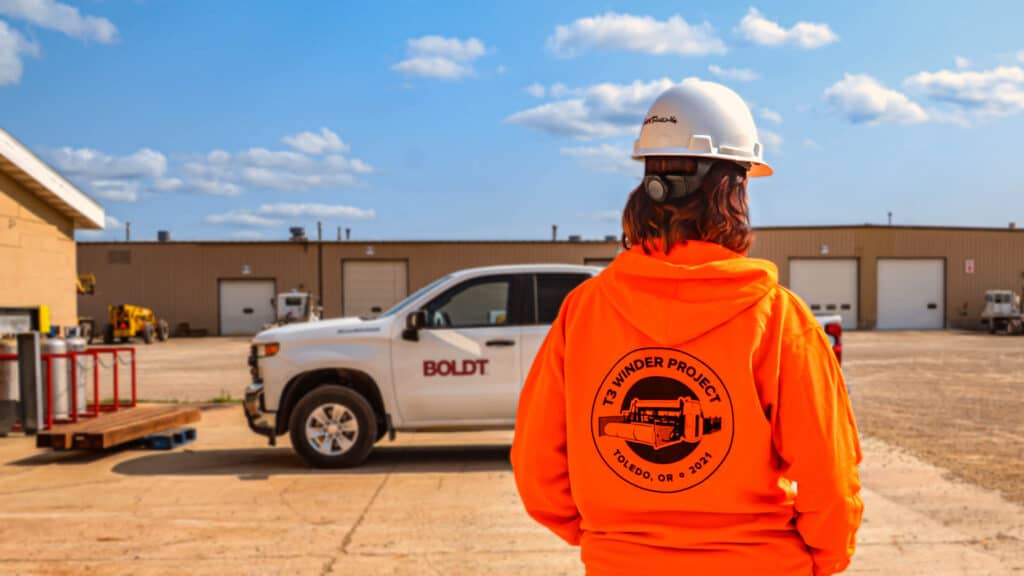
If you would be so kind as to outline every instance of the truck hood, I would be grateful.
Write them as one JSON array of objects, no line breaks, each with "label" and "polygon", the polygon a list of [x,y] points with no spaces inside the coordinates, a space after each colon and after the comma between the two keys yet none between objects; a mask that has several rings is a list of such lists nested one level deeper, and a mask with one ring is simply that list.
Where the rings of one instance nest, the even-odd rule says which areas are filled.
[{"label": "truck hood", "polygon": [[284,342],[311,339],[344,337],[348,335],[364,337],[370,335],[383,333],[393,320],[392,318],[382,318],[366,320],[356,317],[347,317],[311,322],[295,323],[266,330],[259,333],[253,339],[253,343],[270,342]]}]

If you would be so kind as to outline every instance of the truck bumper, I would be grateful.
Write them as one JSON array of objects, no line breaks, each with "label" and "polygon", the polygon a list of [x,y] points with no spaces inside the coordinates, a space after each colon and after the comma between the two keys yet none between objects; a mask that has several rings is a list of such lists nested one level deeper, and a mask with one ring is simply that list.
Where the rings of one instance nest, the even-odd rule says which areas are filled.
[{"label": "truck bumper", "polygon": [[269,419],[267,414],[260,409],[263,404],[263,397],[264,391],[262,382],[256,382],[249,385],[245,392],[244,409],[249,428],[254,432],[267,437],[270,445],[276,445],[276,431],[274,423]]}]

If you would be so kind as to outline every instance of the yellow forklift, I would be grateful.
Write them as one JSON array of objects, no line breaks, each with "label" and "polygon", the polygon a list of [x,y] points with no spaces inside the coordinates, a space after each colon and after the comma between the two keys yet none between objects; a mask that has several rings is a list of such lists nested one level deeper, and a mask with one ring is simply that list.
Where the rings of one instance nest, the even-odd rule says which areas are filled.
[{"label": "yellow forklift", "polygon": [[166,320],[156,318],[152,310],[138,306],[124,304],[108,306],[108,323],[104,336],[104,342],[110,344],[117,340],[124,342],[141,335],[145,344],[151,344],[154,340],[165,341],[169,339],[169,327]]}]

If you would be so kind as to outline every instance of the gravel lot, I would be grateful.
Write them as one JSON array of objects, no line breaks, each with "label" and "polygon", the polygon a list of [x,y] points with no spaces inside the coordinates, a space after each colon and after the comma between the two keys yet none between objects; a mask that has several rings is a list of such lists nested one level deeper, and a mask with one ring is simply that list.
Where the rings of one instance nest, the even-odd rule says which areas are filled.
[{"label": "gravel lot", "polygon": [[862,434],[899,446],[966,481],[1002,491],[1007,499],[1024,504],[1024,338],[963,332],[856,332],[846,334],[844,371],[853,390],[855,412]]}]

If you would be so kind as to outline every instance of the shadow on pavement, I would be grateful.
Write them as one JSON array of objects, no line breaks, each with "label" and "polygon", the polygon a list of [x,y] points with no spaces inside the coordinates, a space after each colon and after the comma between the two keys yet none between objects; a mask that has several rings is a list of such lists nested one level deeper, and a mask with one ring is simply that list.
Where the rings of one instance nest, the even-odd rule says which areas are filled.
[{"label": "shadow on pavement", "polygon": [[181,451],[146,455],[119,463],[113,467],[112,472],[130,476],[237,476],[242,479],[257,480],[279,475],[354,475],[388,473],[414,473],[484,471],[510,471],[509,445],[454,445],[450,446],[383,446],[375,448],[366,462],[358,468],[337,470],[321,470],[309,468],[290,448],[269,448]]},{"label": "shadow on pavement", "polygon": [[5,463],[8,465],[17,466],[40,466],[53,464],[60,465],[80,465],[89,464],[107,457],[115,453],[121,452],[121,449],[113,449],[104,451],[64,451],[50,450],[17,460]]}]

